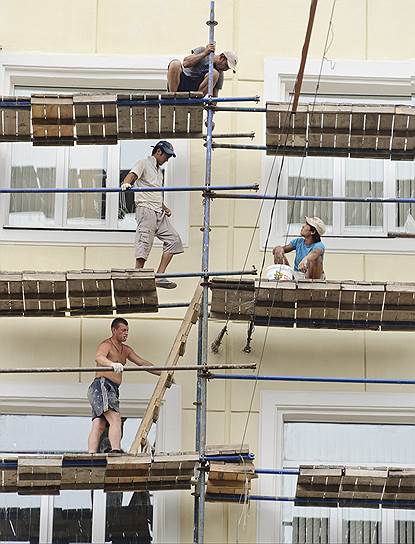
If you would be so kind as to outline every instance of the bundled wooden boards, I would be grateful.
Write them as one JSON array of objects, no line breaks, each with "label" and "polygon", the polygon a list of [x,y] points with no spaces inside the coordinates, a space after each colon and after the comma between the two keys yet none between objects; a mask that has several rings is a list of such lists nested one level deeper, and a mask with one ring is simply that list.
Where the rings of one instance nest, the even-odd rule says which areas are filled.
[{"label": "bundled wooden boards", "polygon": [[411,106],[319,104],[300,105],[295,114],[290,113],[290,104],[268,102],[266,108],[266,142],[268,155],[329,156],[375,158],[398,160],[415,160],[415,107]]},{"label": "bundled wooden boards", "polygon": [[314,280],[280,281],[276,282],[232,279],[228,278],[213,278],[210,285],[212,291],[211,318],[253,321],[258,325],[265,325],[304,328],[317,328],[392,330],[415,330],[415,283],[373,282]]},{"label": "bundled wooden boards", "polygon": [[362,467],[303,465],[299,470],[296,492],[296,505],[306,506],[333,507],[341,506],[360,507],[366,500],[365,507],[378,508],[380,502],[383,508],[394,508],[398,507],[415,509],[415,469],[409,469],[378,467]]},{"label": "bundled wooden boards", "polygon": [[[10,455],[0,458],[0,493],[9,492],[16,492],[20,494],[41,495],[59,494],[63,490],[85,490],[102,489],[106,492],[123,491],[145,491],[190,489],[195,484],[199,462],[199,455],[195,452],[162,453],[152,456],[145,453],[137,454],[95,454],[75,453],[59,455]],[[245,495],[249,492],[251,480],[256,477],[252,461],[241,458],[240,463],[222,461],[209,463],[209,478],[207,484],[207,492],[212,495],[212,500],[224,500],[220,495],[228,494]],[[226,455],[247,454],[249,449],[245,446],[241,449],[234,446],[218,446],[206,448],[207,453]]]},{"label": "bundled wooden boards", "polygon": [[190,489],[194,479],[195,469],[199,459],[195,452],[186,454],[174,453],[151,456],[146,454],[135,455],[93,454],[35,455],[8,456],[0,459],[0,492],[15,492],[22,494],[42,495],[57,494],[62,490],[85,489],[103,489],[107,492],[116,491],[164,490],[171,489]]},{"label": "bundled wooden boards", "polygon": [[[202,99],[204,94],[197,92],[180,93],[112,94],[35,94],[30,97],[0,97],[0,142],[33,141],[33,145],[52,146],[82,144],[102,145],[115,144],[121,139],[202,138],[204,103],[188,103],[190,99]],[[159,103],[160,99],[169,100],[167,104]]]},{"label": "bundled wooden boards", "polygon": [[72,315],[112,314],[114,310],[118,313],[158,312],[158,300],[155,282],[154,271],[149,269],[116,269],[118,270],[102,271],[88,270],[61,272],[0,272],[0,316],[40,316],[44,315],[63,316],[68,313]]},{"label": "bundled wooden boards", "polygon": [[0,96],[0,142],[31,141],[31,128],[30,107],[29,103],[30,99],[22,97],[6,97]]}]

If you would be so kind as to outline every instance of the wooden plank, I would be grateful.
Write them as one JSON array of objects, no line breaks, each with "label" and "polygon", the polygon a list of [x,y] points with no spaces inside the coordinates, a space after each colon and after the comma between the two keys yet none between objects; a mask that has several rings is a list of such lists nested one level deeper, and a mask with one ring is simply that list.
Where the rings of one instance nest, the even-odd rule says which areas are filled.
[{"label": "wooden plank", "polygon": [[[145,138],[145,106],[132,106],[132,138]],[[144,95],[136,94],[131,95],[131,100],[144,100]]]},{"label": "wooden plank", "polygon": [[364,136],[364,128],[365,114],[366,108],[363,106],[352,106],[351,123],[350,151],[350,156],[352,157],[356,156],[353,151],[354,150],[363,148]]},{"label": "wooden plank", "polygon": [[[161,105],[160,112],[160,132],[162,137],[173,134],[174,118],[174,106],[166,105]],[[171,99],[174,95],[174,93],[165,93],[160,96],[161,99]]]},{"label": "wooden plank", "polygon": [[[171,378],[172,372],[163,372],[160,376],[134,439],[129,451],[130,454],[137,454],[140,450],[142,445],[146,445],[147,437],[153,422],[157,420],[159,410],[163,397]],[[178,363],[181,347],[183,342],[183,338],[187,338],[191,330],[192,324],[196,323],[200,307],[200,303],[202,294],[202,287],[198,286],[187,309],[183,320],[166,361],[166,367],[174,367]]]},{"label": "wooden plank", "polygon": [[[148,136],[159,137],[160,130],[159,113],[159,105],[152,106],[148,104],[145,109],[146,123],[146,133]],[[159,95],[151,94],[146,94],[145,99],[149,101],[154,101],[159,99]]]},{"label": "wooden plank", "polygon": [[378,136],[378,144],[377,146],[378,150],[383,151],[383,155],[385,158],[390,156],[391,141],[392,131],[392,127],[394,118],[395,108],[393,107],[384,106],[381,110],[379,122],[379,131],[383,134]]},{"label": "wooden plank", "polygon": [[[335,145],[336,149],[348,149],[350,146],[350,133],[351,111],[351,106],[338,105],[337,108],[336,124],[336,128]],[[348,156],[348,153],[346,152],[342,154],[337,150],[337,155],[344,156]]]},{"label": "wooden plank", "polygon": [[25,315],[38,312],[50,315],[63,315],[67,308],[66,289],[66,273],[47,272],[43,273],[39,272],[23,272],[22,281],[25,305]]},{"label": "wooden plank", "polygon": [[[203,115],[204,109],[203,104],[199,104],[195,105],[189,105],[189,132],[193,134],[202,134],[203,130]],[[190,98],[203,98],[203,93],[195,92],[190,92]]]},{"label": "wooden plank", "polygon": [[[175,114],[174,129],[175,133],[182,134],[186,134],[188,131],[188,113],[189,105],[175,105]],[[190,95],[188,92],[174,92],[174,97],[178,99],[188,99]]]},{"label": "wooden plank", "polygon": [[408,131],[409,127],[410,118],[413,114],[413,109],[409,107],[397,106],[395,110],[392,141],[391,144],[391,158],[399,158],[405,155],[407,140],[409,133]]},{"label": "wooden plank", "polygon": [[140,269],[120,270],[112,269],[111,275],[113,286],[115,304],[119,312],[140,311],[144,312],[146,311],[150,312],[157,311],[158,303],[157,293],[155,283],[154,271],[151,269]]},{"label": "wooden plank", "polygon": [[211,283],[212,296],[211,309],[211,316],[232,316],[232,319],[246,319],[253,315],[255,306],[254,280],[221,278],[212,278]]},{"label": "wooden plank", "polygon": [[24,309],[22,285],[22,274],[20,273],[6,272],[0,273],[0,315],[22,315]]},{"label": "wooden plank", "polygon": [[[118,113],[118,137],[121,139],[128,139],[132,137],[132,128],[131,124],[132,120],[132,111],[131,106],[127,105],[117,105]],[[127,94],[121,94],[116,96],[118,100],[130,100],[131,95]]]}]

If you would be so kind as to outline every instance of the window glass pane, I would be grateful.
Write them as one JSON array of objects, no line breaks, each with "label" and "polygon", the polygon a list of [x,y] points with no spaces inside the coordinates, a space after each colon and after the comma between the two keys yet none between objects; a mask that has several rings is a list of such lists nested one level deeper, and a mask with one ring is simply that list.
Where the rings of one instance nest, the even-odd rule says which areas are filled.
[{"label": "window glass pane", "polygon": [[[350,159],[345,162],[346,168],[346,184],[345,197],[383,197],[383,186],[384,180],[383,167],[383,161],[362,159]],[[351,202],[345,204],[345,226],[352,228],[361,228],[379,230],[383,230],[383,205],[381,204]]]},{"label": "window glass pane", "polygon": [[[334,164],[333,159],[327,158],[322,158],[306,157],[303,162],[302,158],[290,158],[288,161],[288,194],[300,196],[333,196],[333,176]],[[333,224],[333,202],[292,201],[287,204],[287,211],[288,223],[293,224],[303,224],[305,216],[317,216],[321,218],[328,227]]]},{"label": "window glass pane", "polygon": [[105,537],[106,541],[115,543],[120,542],[127,542],[131,544],[144,544],[152,542],[152,519],[153,509],[148,491],[131,493],[121,492],[120,493],[114,492],[107,494],[106,513],[106,532]]},{"label": "window glass pane", "polygon": [[[402,161],[403,162],[398,161],[396,164],[396,197],[401,198],[415,198],[415,170],[414,163]],[[413,217],[415,214],[415,205],[408,203],[400,203],[396,205],[396,225],[399,227],[404,227],[410,212]]]},{"label": "window glass pane", "polygon": [[30,542],[30,544],[37,544],[39,541],[39,531],[40,509],[41,498],[38,496],[24,496],[12,493],[0,493],[0,544],[4,542]]},{"label": "window glass pane", "polygon": [[91,542],[92,524],[92,512],[93,504],[91,490],[84,490],[80,491],[74,490],[61,491],[54,499],[53,524],[53,536],[52,540],[53,544],[84,543]]},{"label": "window glass pane", "polygon": [[[283,463],[285,468],[297,467],[302,464],[323,465],[390,466],[409,466],[413,464],[413,445],[415,438],[415,429],[409,425],[353,424],[301,422],[284,423],[284,440]],[[283,526],[284,542],[315,542],[307,539],[320,527],[318,542],[324,542],[326,517],[328,520],[328,534],[339,534],[340,542],[359,543],[377,543],[382,541],[382,509],[362,508],[344,508],[340,509],[312,507],[296,507],[289,503],[283,503]],[[395,511],[395,542],[407,542],[398,538],[398,533],[401,537],[414,530],[415,512]],[[296,486],[296,477],[286,475],[282,477],[282,495],[295,496]],[[336,524],[340,532],[336,532]]]},{"label": "window glass pane", "polygon": [[[78,146],[70,149],[69,158],[68,186],[71,188],[103,188],[107,186],[107,146]],[[106,209],[107,197],[106,193],[78,193],[74,194],[68,194],[67,205],[67,223],[94,226],[104,226],[106,222]]]},{"label": "window glass pane", "polygon": [[[11,188],[39,188],[56,187],[57,148],[52,147],[38,148],[29,143],[12,144],[11,167]],[[8,224],[12,226],[45,227],[55,225],[55,194],[46,194],[11,194],[10,199]]]},{"label": "window glass pane", "polygon": [[[137,161],[151,155],[152,149],[150,146],[151,142],[147,141],[130,141],[120,141],[120,184]],[[135,216],[134,193],[128,191],[120,193],[119,202],[118,224],[119,228],[129,230],[135,230],[136,226]]]}]

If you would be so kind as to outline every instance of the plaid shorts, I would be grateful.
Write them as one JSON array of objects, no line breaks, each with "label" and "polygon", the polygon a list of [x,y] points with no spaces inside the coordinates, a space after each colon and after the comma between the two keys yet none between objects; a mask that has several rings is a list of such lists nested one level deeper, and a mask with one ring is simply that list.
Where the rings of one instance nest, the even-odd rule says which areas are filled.
[{"label": "plaid shorts", "polygon": [[92,421],[93,419],[104,416],[102,415],[109,410],[119,412],[119,385],[104,377],[96,377],[88,388],[87,396],[92,409]]},{"label": "plaid shorts", "polygon": [[163,242],[163,251],[178,254],[183,252],[183,246],[179,235],[172,225],[164,211],[157,212],[145,206],[137,206],[136,211],[136,215],[137,227],[135,241],[135,255],[136,259],[140,258],[147,260],[153,244],[155,237]]}]

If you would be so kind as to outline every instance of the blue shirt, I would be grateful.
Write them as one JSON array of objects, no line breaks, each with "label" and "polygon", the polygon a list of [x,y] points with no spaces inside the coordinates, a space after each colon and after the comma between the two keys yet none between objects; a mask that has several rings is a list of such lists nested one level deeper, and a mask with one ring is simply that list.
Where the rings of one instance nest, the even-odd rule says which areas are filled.
[{"label": "blue shirt", "polygon": [[313,243],[310,245],[306,245],[304,237],[299,237],[289,242],[289,246],[290,245],[295,249],[296,253],[294,264],[294,270],[299,271],[298,266],[303,259],[305,257],[312,251],[316,249],[321,249],[324,255],[325,247],[322,242]]}]

